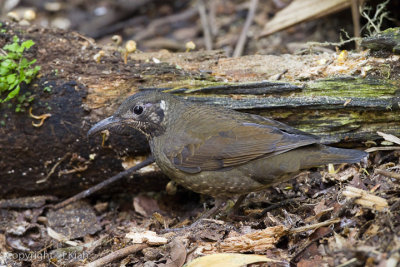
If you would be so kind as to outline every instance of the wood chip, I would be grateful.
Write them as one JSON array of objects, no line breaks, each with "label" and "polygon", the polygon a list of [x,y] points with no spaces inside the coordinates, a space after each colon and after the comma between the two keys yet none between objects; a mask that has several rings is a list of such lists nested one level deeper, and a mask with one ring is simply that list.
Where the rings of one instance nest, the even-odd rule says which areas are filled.
[{"label": "wood chip", "polygon": [[226,239],[219,243],[202,243],[199,247],[202,253],[207,254],[218,252],[264,252],[268,249],[274,248],[276,244],[281,237],[287,233],[288,229],[282,225],[270,227],[263,230],[257,231],[236,237],[231,237]]},{"label": "wood chip", "polygon": [[400,144],[400,138],[397,137],[393,135],[389,134],[388,134],[381,132],[378,131],[377,134],[384,138],[387,141],[398,144],[399,146]]},{"label": "wood chip", "polygon": [[388,203],[386,199],[376,196],[364,190],[350,186],[347,186],[343,192],[343,195],[349,198],[357,198],[354,203],[364,206],[364,207],[376,210],[381,211],[388,207]]},{"label": "wood chip", "polygon": [[144,232],[139,232],[141,233],[135,232],[131,232],[126,234],[126,238],[132,239],[132,242],[135,243],[142,244],[140,243],[145,243],[151,245],[159,245],[166,244],[168,240],[165,237],[159,236],[154,232],[152,231],[146,231]]}]

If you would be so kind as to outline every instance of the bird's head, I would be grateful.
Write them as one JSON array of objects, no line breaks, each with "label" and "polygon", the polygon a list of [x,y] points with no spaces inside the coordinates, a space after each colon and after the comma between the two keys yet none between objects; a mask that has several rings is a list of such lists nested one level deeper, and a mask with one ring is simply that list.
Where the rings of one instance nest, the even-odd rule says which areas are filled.
[{"label": "bird's head", "polygon": [[100,131],[117,126],[127,126],[139,130],[149,138],[160,135],[165,131],[166,123],[166,117],[168,114],[168,110],[171,102],[176,102],[177,100],[174,96],[164,93],[153,91],[148,92],[139,92],[127,98],[113,115],[95,124],[88,132],[88,137]]}]

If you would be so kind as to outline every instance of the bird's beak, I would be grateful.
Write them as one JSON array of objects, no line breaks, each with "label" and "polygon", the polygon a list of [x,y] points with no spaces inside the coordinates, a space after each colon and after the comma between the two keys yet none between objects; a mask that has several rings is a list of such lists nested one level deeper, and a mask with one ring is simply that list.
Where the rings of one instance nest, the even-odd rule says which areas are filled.
[{"label": "bird's beak", "polygon": [[97,123],[88,131],[87,136],[89,137],[93,135],[98,132],[111,128],[112,126],[120,123],[120,119],[114,116],[111,116]]}]

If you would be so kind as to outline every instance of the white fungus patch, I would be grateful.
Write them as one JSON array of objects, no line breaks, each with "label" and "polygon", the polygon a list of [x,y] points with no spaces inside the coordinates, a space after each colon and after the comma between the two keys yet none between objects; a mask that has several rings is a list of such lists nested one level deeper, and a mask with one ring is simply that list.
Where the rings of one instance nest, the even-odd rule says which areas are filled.
[{"label": "white fungus patch", "polygon": [[166,110],[166,102],[163,100],[162,99],[160,103],[160,107],[162,110]]}]

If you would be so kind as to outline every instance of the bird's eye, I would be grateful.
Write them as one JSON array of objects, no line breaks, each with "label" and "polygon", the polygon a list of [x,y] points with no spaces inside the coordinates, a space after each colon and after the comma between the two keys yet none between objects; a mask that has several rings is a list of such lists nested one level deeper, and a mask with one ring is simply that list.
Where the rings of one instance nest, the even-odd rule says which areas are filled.
[{"label": "bird's eye", "polygon": [[133,113],[137,114],[135,115],[140,115],[143,111],[143,107],[138,105],[137,107],[136,105],[133,109]]}]

